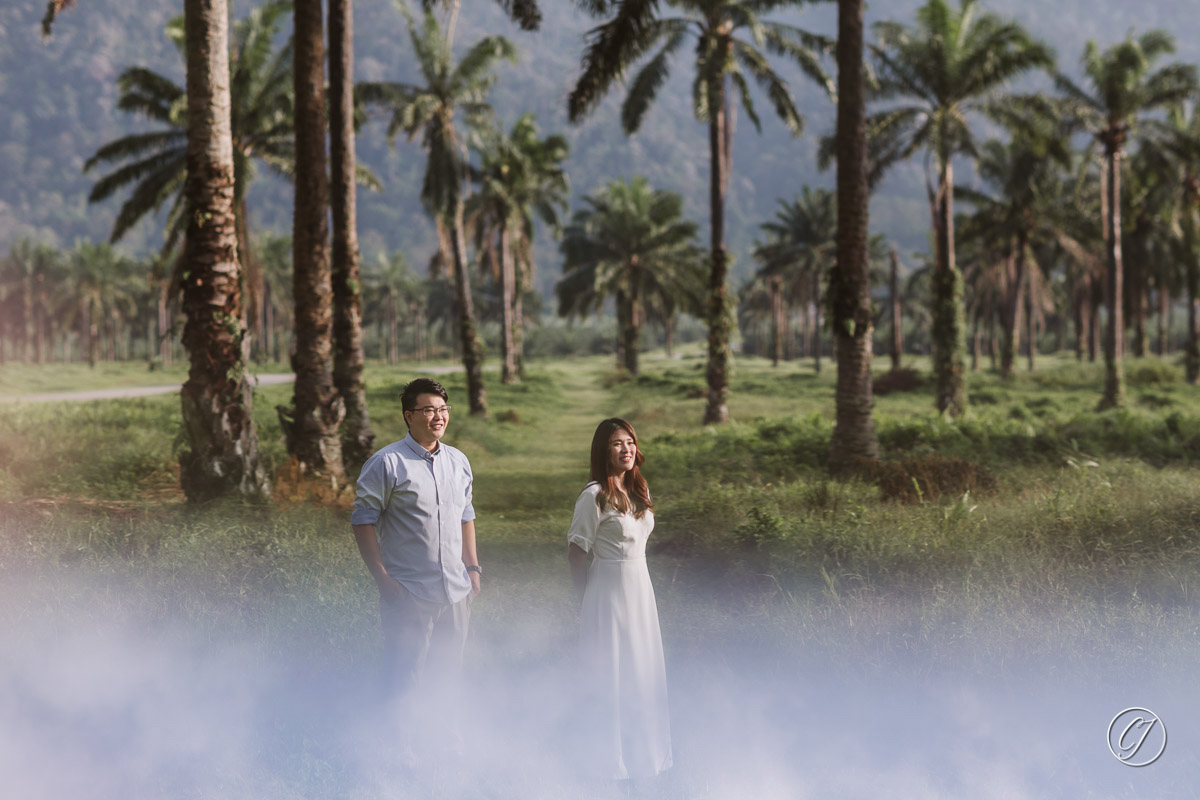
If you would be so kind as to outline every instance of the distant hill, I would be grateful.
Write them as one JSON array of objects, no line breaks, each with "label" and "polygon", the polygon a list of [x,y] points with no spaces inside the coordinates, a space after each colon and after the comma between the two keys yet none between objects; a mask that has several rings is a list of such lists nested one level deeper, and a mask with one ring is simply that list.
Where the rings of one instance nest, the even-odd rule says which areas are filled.
[{"label": "distant hill", "polygon": [[[183,5],[152,0],[84,0],[60,17],[53,40],[42,43],[38,28],[45,0],[6,0],[0,8],[0,249],[27,234],[69,247],[76,237],[107,238],[118,202],[89,207],[85,199],[94,178],[80,173],[83,162],[101,145],[125,133],[148,128],[145,122],[115,110],[115,78],[126,65],[142,64],[183,79],[182,62],[163,34],[164,25]],[[544,30],[535,34],[520,33],[489,0],[464,0],[456,43],[461,48],[485,33],[504,33],[521,47],[521,63],[503,69],[492,99],[506,125],[524,111],[534,111],[544,132],[563,132],[571,140],[572,156],[568,166],[576,198],[615,177],[645,174],[655,186],[682,192],[690,214],[706,227],[708,169],[706,131],[690,114],[690,73],[684,58],[636,137],[626,138],[619,128],[617,92],[580,127],[567,125],[564,102],[578,70],[582,35],[594,23],[565,0],[543,0]],[[789,198],[805,184],[832,185],[833,175],[816,171],[816,138],[833,127],[833,106],[822,93],[796,75],[793,88],[809,124],[804,136],[793,140],[770,115],[765,98],[758,105],[763,121],[762,136],[739,114],[729,205],[729,235],[737,277],[751,268],[748,252],[760,224],[773,214],[777,198]],[[1200,62],[1200,16],[1195,0],[989,0],[984,8],[1016,19],[1057,50],[1061,65],[1074,74],[1087,38],[1107,46],[1132,30],[1165,28],[1174,34],[1182,61]],[[385,180],[385,192],[360,196],[360,236],[364,255],[402,247],[416,263],[424,263],[434,249],[432,228],[417,199],[424,159],[419,147],[400,141],[392,152],[383,140],[383,122],[369,124],[359,142],[360,160]],[[410,78],[413,65],[403,19],[389,1],[359,0],[356,4],[357,76],[359,80]],[[928,216],[921,162],[898,168],[879,191],[872,204],[872,229],[890,236],[904,251],[927,248]],[[290,230],[290,186],[261,174],[249,201],[253,226]],[[832,34],[837,13],[833,3],[824,3],[788,15],[801,26]],[[919,0],[878,0],[869,4],[868,18],[911,21]],[[128,235],[123,246],[134,253],[155,250],[160,242],[160,227],[146,222]],[[546,291],[560,272],[553,243],[543,239],[539,252],[542,289]],[[234,13],[245,13],[247,1],[235,0]]]}]

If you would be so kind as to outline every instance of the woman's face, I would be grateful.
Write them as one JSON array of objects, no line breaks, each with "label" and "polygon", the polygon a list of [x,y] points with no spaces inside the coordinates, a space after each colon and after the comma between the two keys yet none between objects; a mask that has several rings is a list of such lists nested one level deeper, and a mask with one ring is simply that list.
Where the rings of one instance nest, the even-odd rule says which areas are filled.
[{"label": "woman's face", "polygon": [[635,467],[637,447],[633,437],[626,429],[617,428],[610,437],[608,447],[612,472],[617,475],[622,475]]}]

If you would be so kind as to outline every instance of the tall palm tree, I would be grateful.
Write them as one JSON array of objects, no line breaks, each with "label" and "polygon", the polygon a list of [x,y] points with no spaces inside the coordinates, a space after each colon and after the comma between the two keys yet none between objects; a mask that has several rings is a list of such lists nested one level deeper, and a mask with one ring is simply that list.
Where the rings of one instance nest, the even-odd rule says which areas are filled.
[{"label": "tall palm tree", "polygon": [[490,126],[477,130],[474,143],[481,156],[480,167],[473,173],[480,190],[466,202],[466,215],[475,231],[478,247],[492,266],[501,287],[502,325],[501,337],[502,383],[511,384],[518,380],[522,316],[520,298],[530,281],[533,265],[534,216],[557,232],[560,227],[559,212],[566,209],[570,186],[563,164],[570,150],[565,137],[554,135],[541,139],[533,114],[524,114],[516,121],[510,133],[506,134]]},{"label": "tall palm tree", "polygon": [[694,242],[697,230],[695,223],[683,218],[683,199],[676,192],[652,189],[640,175],[631,182],[612,181],[600,192],[583,198],[587,207],[576,212],[565,229],[560,247],[564,257],[563,276],[556,288],[560,316],[585,316],[599,311],[610,297],[615,299],[618,322],[618,365],[635,377],[638,372],[638,344],[647,298],[658,298],[685,290],[703,256]]},{"label": "tall palm tree", "polygon": [[[118,77],[119,96],[117,107],[125,112],[141,114],[160,126],[158,130],[125,136],[100,148],[83,166],[87,173],[106,163],[119,166],[98,179],[89,196],[89,202],[100,202],[124,190],[131,190],[115,220],[110,240],[116,242],[144,217],[169,205],[164,253],[175,249],[187,226],[183,196],[187,148],[187,100],[185,90],[169,78],[144,67],[130,67]],[[294,167],[291,72],[293,47],[290,40],[276,49],[284,15],[291,9],[291,0],[269,0],[236,23],[229,55],[231,136],[233,141],[235,196],[239,243],[244,258],[249,251],[246,195],[254,176],[255,159],[280,175],[289,175]],[[167,34],[184,57],[185,29],[178,18],[168,25]]]},{"label": "tall palm tree", "polygon": [[831,441],[830,464],[836,468],[847,468],[862,459],[876,459],[879,451],[872,416],[873,401],[871,375],[873,324],[869,254],[869,199],[866,112],[866,77],[863,59],[863,0],[839,0],[837,58],[838,69],[837,148],[837,219],[836,264],[831,273],[829,292],[838,368],[836,391],[836,421]]},{"label": "tall palm tree", "polygon": [[[782,315],[784,301],[790,299],[812,305],[815,310],[816,343],[813,349],[815,371],[820,372],[821,352],[819,332],[821,327],[820,314],[823,300],[822,281],[835,263],[837,239],[837,201],[835,192],[822,189],[813,190],[805,185],[801,195],[788,202],[780,201],[775,218],[760,227],[768,239],[755,248],[754,257],[761,264],[760,273],[769,292],[776,294],[777,312]],[[776,321],[774,349],[778,352],[783,344],[779,339],[782,325]]]},{"label": "tall palm tree", "polygon": [[257,237],[254,244],[262,280],[262,290],[259,296],[260,310],[259,315],[263,323],[263,345],[259,351],[260,357],[280,363],[294,351],[294,307],[292,301],[292,268],[293,248],[291,236],[268,232]]},{"label": "tall palm tree", "polygon": [[187,447],[180,453],[181,481],[189,501],[202,502],[230,495],[256,499],[270,493],[259,457],[257,437],[252,416],[251,389],[245,375],[240,278],[236,232],[234,156],[229,111],[228,7],[225,0],[185,0],[187,75],[187,165],[184,192],[187,226],[183,259],[188,279],[183,284],[183,307],[188,319],[182,337],[190,361],[189,376],[181,391],[182,413]]},{"label": "tall palm tree", "polygon": [[669,4],[681,16],[663,17],[656,1],[597,2],[587,4],[599,15],[613,13],[612,17],[589,33],[580,76],[567,102],[570,120],[577,122],[594,109],[613,84],[644,56],[662,46],[633,79],[622,107],[622,125],[628,134],[636,131],[668,76],[671,58],[689,40],[694,41],[693,109],[697,119],[709,127],[711,268],[709,273],[707,396],[705,423],[727,422],[728,364],[731,321],[727,300],[728,257],[725,247],[725,205],[732,148],[731,99],[736,98],[757,130],[760,122],[746,77],[753,78],[767,95],[777,115],[793,135],[800,135],[804,122],[785,80],[774,70],[763,50],[793,62],[832,95],[833,85],[819,63],[820,54],[830,51],[832,42],[785,23],[760,18],[781,5],[777,0],[675,0]]},{"label": "tall palm tree", "polygon": [[1058,234],[1057,219],[1066,187],[1062,171],[1070,168],[1070,148],[1052,121],[1026,117],[1022,125],[1014,126],[1010,143],[990,139],[981,147],[977,165],[978,175],[993,193],[962,186],[955,187],[954,193],[976,207],[975,214],[964,224],[963,235],[986,239],[994,243],[992,248],[1006,272],[1004,277],[1000,313],[1002,333],[1000,369],[1002,377],[1011,378],[1014,363],[1017,317],[1022,295],[1032,289],[1034,277],[1029,269],[1031,250],[1040,243],[1054,238]]},{"label": "tall palm tree", "polygon": [[419,361],[424,357],[425,344],[426,312],[424,307],[429,291],[427,283],[415,275],[403,252],[396,251],[389,257],[381,253],[375,261],[367,264],[364,275],[368,311],[384,331],[381,336],[383,354],[388,364],[396,364],[400,357],[399,336],[402,318],[407,318],[411,334],[411,356]]},{"label": "tall palm tree", "polygon": [[1200,381],[1200,324],[1198,324],[1197,305],[1200,301],[1200,165],[1200,102],[1192,102],[1189,109],[1182,104],[1171,108],[1164,123],[1156,127],[1151,143],[1165,165],[1174,167],[1178,186],[1173,251],[1175,258],[1183,267],[1187,301],[1187,338],[1184,357],[1186,378],[1191,385]]},{"label": "tall palm tree", "polygon": [[355,179],[356,163],[353,98],[353,0],[329,0],[328,51],[330,94],[330,154],[332,185],[331,192],[333,324],[334,348],[333,380],[345,408],[345,418],[342,429],[342,454],[345,467],[349,470],[365,461],[372,453],[374,436],[369,420],[363,377],[364,364],[359,256],[356,223],[356,198]]},{"label": "tall palm tree", "polygon": [[292,362],[296,375],[291,408],[280,406],[278,410],[289,454],[296,459],[303,470],[322,474],[338,484],[345,478],[340,431],[346,408],[334,385],[332,370],[332,284],[328,219],[329,180],[326,170],[326,136],[324,38],[321,0],[296,0],[294,12],[294,53],[293,68],[295,103],[295,198],[293,222],[293,300],[295,308],[295,352]]},{"label": "tall palm tree", "polygon": [[421,27],[403,6],[411,39],[425,85],[401,83],[360,83],[357,90],[364,101],[373,106],[383,106],[393,113],[387,132],[390,140],[402,131],[411,139],[421,132],[428,157],[421,194],[422,202],[445,228],[452,262],[458,311],[458,326],[471,415],[487,415],[486,395],[481,372],[482,351],[477,334],[464,231],[464,187],[469,173],[455,119],[460,110],[469,115],[482,115],[490,110],[485,98],[495,78],[491,70],[499,59],[515,60],[516,48],[505,38],[491,35],[475,43],[458,63],[434,13],[427,10]]},{"label": "tall palm tree", "polygon": [[967,407],[966,377],[963,368],[964,338],[962,283],[954,253],[954,193],[953,160],[956,155],[977,156],[978,150],[969,119],[980,115],[1000,119],[1012,112],[1015,101],[999,91],[1008,81],[1034,68],[1051,69],[1054,57],[1048,48],[1032,39],[1019,25],[981,11],[977,0],[963,0],[956,11],[944,0],[928,0],[917,12],[916,24],[912,28],[893,22],[879,22],[873,27],[879,42],[874,50],[878,77],[877,100],[896,102],[868,117],[867,126],[872,138],[873,172],[877,174],[923,149],[933,161],[937,185],[926,175],[926,186],[935,235],[937,267],[933,276],[934,370],[937,408],[957,415]]},{"label": "tall palm tree", "polygon": [[1062,110],[1074,123],[1091,134],[1103,149],[1106,181],[1106,232],[1108,325],[1104,337],[1105,385],[1099,407],[1106,408],[1122,405],[1124,398],[1124,380],[1122,362],[1124,350],[1124,285],[1121,237],[1121,164],[1126,143],[1149,112],[1183,102],[1197,92],[1197,71],[1195,66],[1175,63],[1153,71],[1154,63],[1174,52],[1174,39],[1164,31],[1150,31],[1135,39],[1131,33],[1125,40],[1102,51],[1094,41],[1089,40],[1083,53],[1083,68],[1091,91],[1080,87],[1063,74],[1056,75],[1055,84],[1063,96]]},{"label": "tall palm tree", "polygon": [[1137,358],[1145,357],[1149,351],[1147,320],[1151,290],[1156,288],[1161,302],[1165,299],[1168,305],[1176,265],[1171,251],[1180,192],[1180,177],[1178,168],[1173,159],[1163,159],[1160,149],[1148,140],[1130,158],[1129,180],[1124,181],[1124,192],[1126,229],[1122,232],[1125,275],[1124,314],[1132,320],[1133,338],[1132,354]]},{"label": "tall palm tree", "polygon": [[53,317],[49,300],[51,287],[62,278],[60,252],[50,245],[37,243],[29,239],[20,239],[11,246],[7,257],[0,261],[0,294],[7,299],[3,313],[13,335],[5,337],[0,331],[0,349],[5,339],[11,338],[18,358],[26,363],[44,363],[48,354],[47,334]]}]

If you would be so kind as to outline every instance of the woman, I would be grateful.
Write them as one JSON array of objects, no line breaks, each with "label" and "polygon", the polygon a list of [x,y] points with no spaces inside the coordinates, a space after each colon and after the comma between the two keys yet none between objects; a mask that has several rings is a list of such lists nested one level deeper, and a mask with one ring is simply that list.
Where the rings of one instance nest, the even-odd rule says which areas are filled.
[{"label": "woman", "polygon": [[672,764],[664,658],[655,597],[645,558],[645,545],[654,525],[653,504],[639,466],[645,461],[632,426],[624,419],[612,418],[599,423],[591,445],[590,480],[578,499],[568,534],[568,560],[576,589],[582,597],[581,651],[585,669],[585,688],[597,702],[593,713],[594,755],[602,769],[617,780],[655,776]]}]

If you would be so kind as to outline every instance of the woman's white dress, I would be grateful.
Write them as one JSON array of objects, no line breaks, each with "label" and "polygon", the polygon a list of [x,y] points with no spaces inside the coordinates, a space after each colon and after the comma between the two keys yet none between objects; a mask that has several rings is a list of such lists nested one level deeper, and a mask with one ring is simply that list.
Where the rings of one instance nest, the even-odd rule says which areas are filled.
[{"label": "woman's white dress", "polygon": [[595,767],[614,779],[652,777],[672,765],[665,665],[655,596],[645,558],[646,544],[655,522],[651,511],[639,520],[631,513],[619,513],[607,507],[602,513],[595,502],[600,486],[594,482],[585,487],[576,504],[568,540],[593,554],[582,604],[580,649],[584,670],[585,689],[592,701],[588,713]]}]

